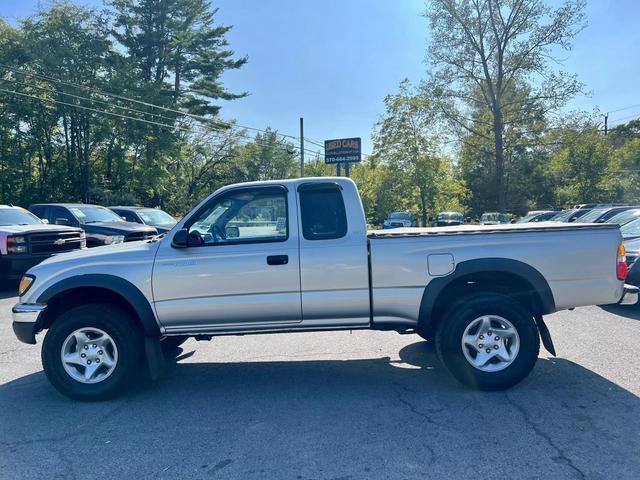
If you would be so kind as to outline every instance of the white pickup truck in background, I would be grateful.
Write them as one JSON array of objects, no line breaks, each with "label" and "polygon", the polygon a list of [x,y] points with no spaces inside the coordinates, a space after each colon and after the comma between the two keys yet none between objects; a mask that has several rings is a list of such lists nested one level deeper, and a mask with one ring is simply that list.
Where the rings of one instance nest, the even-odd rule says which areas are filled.
[{"label": "white pickup truck in background", "polygon": [[20,303],[14,307],[14,331],[20,340],[34,344],[37,332],[47,330],[42,355],[46,376],[59,391],[73,398],[91,400],[111,397],[121,392],[145,361],[154,377],[160,370],[163,349],[177,346],[188,337],[207,338],[218,335],[350,329],[372,329],[414,333],[433,341],[446,368],[461,382],[479,389],[504,389],[520,381],[532,370],[538,356],[540,340],[555,353],[542,315],[579,306],[637,300],[637,289],[624,287],[625,259],[618,226],[551,223],[431,228],[410,228],[367,232],[363,209],[355,184],[347,178],[328,177],[238,184],[219,189],[188,214],[165,236],[148,241],[102,247],[56,256],[31,269],[20,284]]}]

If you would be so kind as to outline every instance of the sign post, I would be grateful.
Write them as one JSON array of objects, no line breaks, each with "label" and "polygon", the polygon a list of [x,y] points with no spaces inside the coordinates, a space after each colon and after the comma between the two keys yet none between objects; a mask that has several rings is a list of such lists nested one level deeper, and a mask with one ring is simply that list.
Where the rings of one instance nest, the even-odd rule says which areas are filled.
[{"label": "sign post", "polygon": [[324,146],[325,148],[325,164],[335,164],[336,166],[337,175],[340,176],[341,172],[341,165],[345,163],[345,171],[347,178],[350,174],[350,163],[361,163],[361,138],[357,137],[358,138],[347,138],[341,139],[325,140]]}]

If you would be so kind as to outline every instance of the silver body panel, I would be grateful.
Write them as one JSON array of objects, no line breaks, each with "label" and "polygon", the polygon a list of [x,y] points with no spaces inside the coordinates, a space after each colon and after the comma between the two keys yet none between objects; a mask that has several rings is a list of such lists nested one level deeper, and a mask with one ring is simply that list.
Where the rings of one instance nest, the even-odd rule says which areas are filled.
[{"label": "silver body panel", "polygon": [[[600,226],[541,223],[513,225],[445,227],[424,229],[407,228],[367,233],[362,206],[354,183],[346,178],[323,177],[238,185],[280,185],[287,189],[289,216],[289,238],[283,242],[230,245],[190,248],[172,248],[172,234],[182,227],[196,211],[213,197],[238,186],[232,185],[215,192],[181,220],[164,238],[157,241],[128,243],[63,254],[47,260],[28,272],[37,278],[20,303],[34,303],[45,290],[65,278],[86,274],[106,274],[123,278],[137,287],[153,307],[162,334],[230,333],[361,328],[370,327],[370,321],[412,326],[417,323],[422,296],[431,280],[454,274],[457,265],[468,260],[495,258],[513,259],[531,266],[543,275],[550,286],[557,309],[618,302],[623,295],[623,282],[616,280],[616,248],[622,240],[618,229]],[[306,240],[301,233],[297,187],[303,182],[334,182],[341,186],[346,208],[348,228],[346,236],[331,240]],[[289,255],[287,265],[266,265],[267,255]],[[372,287],[370,296],[369,273]]]}]

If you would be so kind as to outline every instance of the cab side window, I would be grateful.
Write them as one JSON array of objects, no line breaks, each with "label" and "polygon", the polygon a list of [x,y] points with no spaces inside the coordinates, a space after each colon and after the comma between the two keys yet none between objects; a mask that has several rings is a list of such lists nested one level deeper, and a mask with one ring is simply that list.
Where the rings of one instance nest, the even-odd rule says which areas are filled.
[{"label": "cab side window", "polygon": [[50,207],[49,220],[51,224],[56,224],[57,219],[62,219],[67,221],[69,225],[74,226],[78,224],[77,220],[65,208],[59,207]]},{"label": "cab side window", "polygon": [[299,187],[299,194],[303,237],[308,240],[325,240],[343,238],[347,233],[347,221],[344,201],[340,187],[334,183],[324,184],[304,184]]},{"label": "cab side window", "polygon": [[129,222],[138,223],[142,223],[137,217],[136,215],[130,212],[124,211],[120,211],[119,215],[125,220]]},{"label": "cab side window", "polygon": [[285,241],[288,237],[288,225],[287,194],[285,188],[277,187],[246,188],[230,191],[217,198],[204,210],[199,213],[189,228],[189,243],[194,246],[239,243],[260,243]]}]

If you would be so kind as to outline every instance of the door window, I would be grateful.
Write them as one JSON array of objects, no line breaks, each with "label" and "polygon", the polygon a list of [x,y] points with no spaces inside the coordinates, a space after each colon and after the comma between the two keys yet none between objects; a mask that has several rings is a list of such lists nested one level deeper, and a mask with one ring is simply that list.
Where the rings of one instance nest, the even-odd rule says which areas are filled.
[{"label": "door window", "polygon": [[120,213],[116,212],[117,213],[125,220],[129,222],[136,223],[142,223],[133,213],[125,211],[120,211]]},{"label": "door window", "polygon": [[74,225],[78,223],[73,216],[65,209],[60,207],[52,207],[50,211],[50,220],[49,218],[50,223],[55,224],[58,219],[63,219],[68,221],[70,225]]},{"label": "door window", "polygon": [[221,244],[279,242],[287,240],[288,236],[288,217],[286,191],[283,187],[263,187],[251,189],[239,189],[224,194],[216,199],[195,216],[189,227],[189,246],[195,246]]}]

